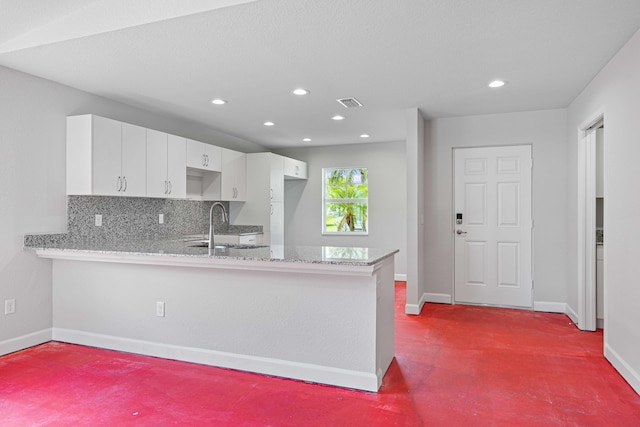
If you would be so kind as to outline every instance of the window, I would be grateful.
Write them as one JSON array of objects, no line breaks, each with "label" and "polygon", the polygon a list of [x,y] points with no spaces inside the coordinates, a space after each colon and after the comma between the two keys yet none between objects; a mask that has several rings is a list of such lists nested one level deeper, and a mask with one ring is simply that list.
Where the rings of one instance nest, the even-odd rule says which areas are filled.
[{"label": "window", "polygon": [[367,234],[368,230],[368,168],[323,168],[323,234]]}]

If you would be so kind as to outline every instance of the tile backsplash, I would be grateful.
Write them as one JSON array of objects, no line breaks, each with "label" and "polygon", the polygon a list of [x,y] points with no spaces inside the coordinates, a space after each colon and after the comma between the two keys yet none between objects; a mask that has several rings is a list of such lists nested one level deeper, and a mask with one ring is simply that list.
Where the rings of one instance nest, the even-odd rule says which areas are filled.
[{"label": "tile backsplash", "polygon": [[[190,234],[207,233],[209,220],[209,210],[213,202],[149,198],[94,196],[67,196],[67,225],[68,237],[72,239],[123,240],[136,240],[155,239]],[[222,224],[222,215],[220,209],[214,209],[214,225]],[[95,226],[95,215],[102,215],[102,226]],[[164,223],[159,225],[159,214],[164,214]],[[223,202],[228,211],[230,202]]]}]

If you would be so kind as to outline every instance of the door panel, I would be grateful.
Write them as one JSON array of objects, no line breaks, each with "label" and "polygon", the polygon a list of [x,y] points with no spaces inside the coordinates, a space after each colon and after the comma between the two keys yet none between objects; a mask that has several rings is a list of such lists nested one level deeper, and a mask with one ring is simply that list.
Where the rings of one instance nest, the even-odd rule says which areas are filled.
[{"label": "door panel", "polygon": [[465,193],[465,211],[468,225],[481,226],[486,225],[487,206],[486,201],[486,184],[482,183],[474,183],[470,184],[466,184]]},{"label": "door panel", "polygon": [[461,222],[454,227],[455,251],[455,286],[454,293],[456,302],[525,307],[531,307],[532,276],[531,259],[532,224],[531,219],[531,146],[491,147],[458,149],[454,150],[454,195],[455,215],[462,214]]},{"label": "door panel", "polygon": [[466,272],[466,283],[476,285],[486,285],[486,242],[466,242],[466,261],[467,265]]}]

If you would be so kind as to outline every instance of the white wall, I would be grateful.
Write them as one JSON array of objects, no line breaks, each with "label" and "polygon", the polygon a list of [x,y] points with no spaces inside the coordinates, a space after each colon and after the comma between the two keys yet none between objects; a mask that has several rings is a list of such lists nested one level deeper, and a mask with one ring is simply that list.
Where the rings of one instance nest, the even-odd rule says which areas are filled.
[{"label": "white wall", "polygon": [[533,172],[533,215],[534,225],[533,240],[534,303],[564,303],[566,299],[566,274],[567,244],[565,231],[567,210],[566,193],[566,110],[548,110],[540,111],[439,119],[431,121],[429,155],[425,161],[425,179],[428,185],[435,185],[435,197],[427,201],[428,225],[426,271],[427,300],[453,294],[454,248],[453,244],[452,161],[452,148],[459,147],[532,144],[534,165]]},{"label": "white wall", "polygon": [[[51,325],[51,261],[36,258],[30,253],[23,252],[23,234],[36,232],[64,232],[66,226],[65,159],[66,115],[93,113],[173,133],[246,151],[259,151],[260,147],[191,123],[158,116],[80,91],[0,66],[0,139],[2,151],[0,158],[0,354],[11,352],[45,337]],[[16,314],[4,316],[4,299],[16,299]]]},{"label": "white wall", "polygon": [[640,158],[640,140],[638,128],[640,113],[640,31],[630,40],[574,101],[568,108],[568,161],[566,165],[568,178],[568,211],[567,232],[569,241],[568,290],[568,303],[576,312],[578,302],[577,263],[577,228],[574,220],[577,214],[577,157],[578,127],[599,111],[603,111],[605,123],[604,168],[605,203],[604,222],[605,261],[604,271],[605,293],[605,355],[639,394],[640,390],[640,267],[639,257],[640,228],[636,226],[640,213],[640,196],[637,189],[640,178],[640,168],[637,163]]},{"label": "white wall", "polygon": [[[406,201],[405,142],[392,142],[335,146],[297,148],[278,150],[279,154],[308,162],[308,181],[285,181],[285,243],[292,245],[358,246],[397,249],[401,250],[395,257],[395,275],[406,275],[406,241]],[[321,235],[322,225],[322,167],[367,167],[369,171],[369,236],[325,236]]]}]

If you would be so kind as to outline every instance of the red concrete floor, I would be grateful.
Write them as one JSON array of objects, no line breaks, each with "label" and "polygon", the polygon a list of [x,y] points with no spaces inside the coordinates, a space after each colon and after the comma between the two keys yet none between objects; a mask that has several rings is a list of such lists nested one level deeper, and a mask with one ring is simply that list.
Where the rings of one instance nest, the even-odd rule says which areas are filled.
[{"label": "red concrete floor", "polygon": [[0,426],[245,426],[626,426],[640,426],[640,398],[602,356],[602,333],[581,332],[563,315],[494,308],[427,304],[419,317],[404,315],[404,287],[399,283],[396,287],[396,357],[389,370],[379,393],[362,392],[187,363],[53,342],[0,357]]}]

